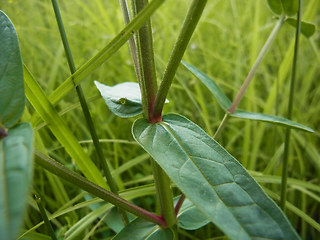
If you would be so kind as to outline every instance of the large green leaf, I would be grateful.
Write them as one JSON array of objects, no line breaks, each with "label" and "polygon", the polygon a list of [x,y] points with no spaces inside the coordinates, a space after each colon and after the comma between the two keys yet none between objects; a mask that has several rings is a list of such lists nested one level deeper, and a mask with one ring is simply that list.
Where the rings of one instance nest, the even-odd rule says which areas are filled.
[{"label": "large green leaf", "polygon": [[[316,26],[313,24],[308,22],[302,21],[301,22],[301,32],[304,36],[308,38],[312,36],[314,34],[316,30]],[[289,24],[291,26],[296,27],[297,25],[297,19],[293,18],[287,18],[285,22]]]},{"label": "large green leaf", "polygon": [[282,211],[265,193],[258,184],[247,172],[238,161],[198,126],[184,117],[174,114],[164,115],[162,123],[150,124],[146,119],[139,119],[135,121],[132,130],[135,140],[150,154],[195,206],[227,235],[232,239],[299,239],[299,237]]},{"label": "large green leaf", "polygon": [[23,77],[22,62],[19,48],[17,35],[13,25],[8,17],[0,10],[0,126],[4,124],[7,128],[11,127],[18,121],[22,114],[25,106],[25,101],[24,88]]},{"label": "large green leaf", "polygon": [[[235,111],[233,114],[229,113],[231,116],[240,118],[245,119],[260,121],[267,122],[273,124],[281,125],[287,127],[293,128],[310,132],[314,132],[314,130],[301,124],[292,121],[281,117],[270,115],[259,113],[254,113],[245,111],[240,109]],[[210,90],[213,95],[217,100],[222,109],[223,109],[227,112],[231,104],[230,100],[213,80],[208,76],[195,67],[187,63],[182,61],[182,64]]]},{"label": "large green leaf", "polygon": [[298,10],[298,0],[267,0],[268,4],[270,8],[275,14],[280,15],[283,13],[290,16],[296,14]]},{"label": "large green leaf", "polygon": [[190,230],[195,230],[200,228],[208,224],[210,221],[190,200],[186,198],[183,203],[181,207],[177,216],[178,224],[180,228]]},{"label": "large green leaf", "polygon": [[31,126],[29,123],[22,123],[9,130],[8,136],[1,140],[0,141],[0,218],[0,238],[8,240],[15,239],[23,220],[23,217],[32,173],[32,148],[33,134]]},{"label": "large green leaf", "polygon": [[110,110],[116,115],[123,118],[135,116],[143,112],[142,111],[141,94],[140,89],[138,83],[131,82],[127,82],[121,83],[111,87],[100,83],[95,80],[95,83],[106,103]]},{"label": "large green leaf", "polygon": [[173,232],[169,229],[163,229],[161,228],[157,225],[139,218],[137,218],[137,219],[133,221],[124,228],[123,228],[121,232],[116,235],[113,239],[114,240],[128,240],[126,239],[135,240],[173,240],[174,236]]}]

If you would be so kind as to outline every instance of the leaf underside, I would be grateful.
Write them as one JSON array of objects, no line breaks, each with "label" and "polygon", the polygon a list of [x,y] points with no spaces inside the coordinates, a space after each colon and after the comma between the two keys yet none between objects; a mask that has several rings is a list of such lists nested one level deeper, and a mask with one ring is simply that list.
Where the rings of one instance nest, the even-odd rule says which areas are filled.
[{"label": "leaf underside", "polygon": [[123,118],[132,117],[142,113],[141,93],[138,83],[131,82],[127,82],[121,83],[111,87],[100,83],[95,81],[96,86],[100,92],[106,103],[109,109],[116,115]]},{"label": "leaf underside", "polygon": [[[273,124],[280,125],[286,127],[292,128],[309,132],[314,132],[314,130],[301,124],[292,121],[285,118],[276,116],[259,113],[254,113],[243,110],[237,109],[234,114],[229,113],[231,116],[244,119],[259,121],[267,122]],[[182,61],[182,64],[196,77],[210,90],[213,95],[217,100],[222,109],[227,112],[231,105],[231,101],[223,92],[215,82],[208,76],[204,73],[199,70],[195,67],[187,63]]]},{"label": "leaf underside", "polygon": [[31,181],[32,169],[32,141],[33,137],[32,128],[29,123],[22,123],[10,129],[7,137],[0,141],[0,221],[0,227],[1,239],[15,239],[16,236],[22,223],[27,197],[29,190],[29,185]]},{"label": "leaf underside", "polygon": [[190,200],[186,198],[183,203],[181,207],[177,216],[177,221],[180,228],[188,230],[195,230],[200,228],[208,224],[210,221]]},{"label": "leaf underside", "polygon": [[112,239],[115,240],[128,240],[126,239],[135,240],[173,240],[174,236],[173,232],[169,229],[163,229],[154,223],[148,222],[140,218],[137,218],[126,226],[125,228]]},{"label": "leaf underside", "polygon": [[298,9],[298,1],[296,0],[267,0],[267,2],[270,8],[274,13],[278,15],[285,14],[289,16],[291,16],[297,13]]},{"label": "leaf underside", "polygon": [[[301,22],[301,32],[305,37],[309,38],[314,34],[316,30],[316,26],[313,24],[308,22],[302,21]],[[297,19],[293,18],[289,18],[284,21],[290,25],[290,26],[295,27],[297,26]]]},{"label": "leaf underside", "polygon": [[264,192],[258,184],[247,172],[236,159],[231,156],[228,152],[209,136],[198,126],[181,115],[170,114],[164,116],[163,121],[152,125],[146,119],[139,119],[135,121],[132,130],[135,140],[153,157],[191,202],[211,221],[215,224],[227,235],[232,239],[299,239],[299,237],[282,211]]},{"label": "leaf underside", "polygon": [[9,128],[13,126],[20,118],[23,112],[25,105],[24,85],[23,78],[22,62],[21,58],[20,53],[17,35],[13,25],[8,17],[0,10],[0,55],[1,53],[0,62],[0,126],[3,125]]}]

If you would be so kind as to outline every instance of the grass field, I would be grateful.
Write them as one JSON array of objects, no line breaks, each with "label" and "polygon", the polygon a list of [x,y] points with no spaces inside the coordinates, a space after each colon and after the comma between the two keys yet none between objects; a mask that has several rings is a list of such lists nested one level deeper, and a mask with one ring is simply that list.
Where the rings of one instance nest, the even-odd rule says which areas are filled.
[{"label": "grass field", "polygon": [[[289,162],[288,203],[286,213],[294,226],[303,239],[318,239],[320,235],[320,186],[320,136],[319,132],[320,120],[320,31],[320,0],[309,0],[303,2],[303,19],[318,25],[315,35],[308,39],[301,36],[297,73],[297,81],[294,99],[293,120],[314,129],[315,134],[292,130],[291,147]],[[263,0],[209,0],[204,13],[183,59],[208,75],[221,87],[230,99],[234,98],[277,20]],[[82,85],[106,157],[112,168],[114,176],[124,196],[149,210],[159,209],[155,200],[152,173],[147,154],[133,141],[130,128],[135,118],[124,119],[118,118],[109,111],[94,84],[94,80],[110,85],[127,81],[136,81],[135,72],[127,43],[108,60],[82,81]],[[50,1],[27,1],[1,0],[1,8],[12,20],[18,34],[23,60],[47,94],[52,93],[70,74]],[[41,195],[48,214],[54,217],[52,222],[58,236],[68,239],[109,239],[113,233],[101,218],[109,219],[104,213],[111,205],[103,204],[96,209],[91,203],[98,203],[97,199],[89,200],[81,190],[49,173],[35,164],[32,191]],[[218,141],[223,146],[245,166],[273,199],[279,200],[285,128],[267,123],[231,118]],[[59,1],[63,19],[76,66],[79,67],[108,43],[124,26],[119,1],[85,0]],[[258,71],[239,107],[245,110],[286,117],[294,42],[294,28],[285,23]],[[184,115],[202,127],[209,135],[213,136],[224,115],[223,111],[205,86],[181,65],[178,70],[164,112],[174,112]],[[191,1],[177,0],[167,0],[152,18],[156,66],[159,83],[189,5]],[[72,91],[57,104],[57,109],[63,112],[63,118],[93,160],[97,159],[76,93]],[[38,125],[36,129],[36,149],[43,149],[53,158],[73,169],[78,170],[72,160],[46,126]],[[223,235],[212,223],[196,231],[181,231],[181,239],[222,239]],[[42,220],[35,202],[30,195],[28,211],[25,217],[24,230],[32,229]],[[22,239],[50,239],[43,225],[26,235]],[[23,118],[28,121],[35,110],[27,103],[28,110]],[[180,193],[174,188],[175,194]]]}]

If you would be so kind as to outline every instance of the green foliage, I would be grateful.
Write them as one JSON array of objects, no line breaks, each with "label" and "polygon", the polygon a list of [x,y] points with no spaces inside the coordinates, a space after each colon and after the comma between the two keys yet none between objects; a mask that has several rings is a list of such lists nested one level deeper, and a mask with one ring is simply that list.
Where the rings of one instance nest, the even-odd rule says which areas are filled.
[{"label": "green foliage", "polygon": [[[287,119],[281,117],[275,116],[259,113],[253,113],[238,109],[233,114],[229,113],[231,116],[243,119],[261,121],[284,126],[309,132],[314,132],[314,130],[301,124],[293,122]],[[200,80],[203,82],[206,87],[210,90],[213,95],[217,100],[220,106],[227,112],[230,106],[231,106],[231,102],[229,98],[225,95],[216,83],[204,73],[199,70],[195,67],[185,62],[182,62],[184,66]]]},{"label": "green foliage", "polygon": [[[25,107],[24,83],[23,79],[22,64],[17,35],[13,25],[7,16],[0,10],[0,51],[1,55],[0,62],[0,176],[0,231],[1,239],[15,239],[21,226],[24,215],[26,203],[32,176],[32,154],[33,132],[30,123],[23,123],[17,124],[18,120],[20,119]],[[5,127],[9,129],[8,133]]]},{"label": "green foliage", "polygon": [[182,206],[181,207],[179,212],[177,215],[178,226],[183,229],[192,230],[198,229],[204,226],[210,222],[208,219],[189,199],[185,199]]},{"label": "green foliage", "polygon": [[0,226],[1,238],[10,240],[15,238],[17,235],[21,226],[25,210],[25,206],[27,201],[27,196],[29,192],[29,184],[31,183],[32,161],[32,143],[33,135],[31,125],[28,123],[21,123],[10,129],[7,137],[0,141],[0,171],[1,175],[0,188]]},{"label": "green foliage", "polygon": [[173,240],[174,238],[174,234],[169,228],[165,229],[160,228],[159,226],[153,223],[148,222],[142,219],[137,218],[137,219],[133,221],[128,225],[119,233],[112,239],[115,240],[123,240],[128,239],[128,236],[130,236],[129,238],[133,240]]},{"label": "green foliage", "polygon": [[124,118],[128,117],[132,117],[142,113],[141,94],[140,89],[138,83],[129,82],[121,83],[111,87],[108,86],[95,81],[95,83],[106,103],[110,110],[116,115]]},{"label": "green foliage", "polygon": [[[229,153],[210,137],[198,126],[187,119],[181,116],[173,114],[163,116],[163,121],[155,124],[151,124],[144,119],[138,119],[134,124],[132,130],[135,139],[157,162],[165,171],[168,175],[197,208],[232,239],[250,239],[255,237],[273,239],[300,239],[283,212],[279,208],[264,192],[251,176],[246,171],[236,159],[232,157]],[[266,230],[273,229],[273,231]]]},{"label": "green foliage", "polygon": [[23,112],[25,105],[24,85],[23,80],[22,62],[21,58],[20,53],[17,35],[13,25],[8,17],[0,10],[0,51],[1,55],[0,62],[0,127],[4,126],[8,128],[14,126],[20,118]]},{"label": "green foliage", "polygon": [[[314,34],[316,30],[316,26],[313,24],[308,22],[302,21],[301,24],[301,32],[305,37],[309,38]],[[286,21],[290,26],[296,27],[297,25],[297,20],[294,18],[287,18]]]},{"label": "green foliage", "polygon": [[288,15],[289,16],[296,14],[298,10],[298,1],[296,0],[267,0],[269,6],[274,13],[279,15],[284,14]]}]

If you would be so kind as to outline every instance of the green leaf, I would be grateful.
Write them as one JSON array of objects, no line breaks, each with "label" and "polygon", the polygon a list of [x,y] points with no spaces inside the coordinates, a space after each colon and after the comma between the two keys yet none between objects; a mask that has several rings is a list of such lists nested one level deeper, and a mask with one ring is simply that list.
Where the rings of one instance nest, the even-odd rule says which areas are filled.
[{"label": "green leaf", "polygon": [[195,230],[200,228],[208,224],[210,221],[190,200],[186,198],[183,203],[181,207],[177,216],[179,228],[190,230]]},{"label": "green leaf", "polygon": [[280,125],[305,131],[313,133],[315,131],[314,130],[301,124],[293,122],[285,118],[280,117],[276,116],[268,115],[260,113],[254,113],[241,110],[236,110],[231,116],[239,118],[246,119],[261,121],[270,123]]},{"label": "green leaf", "polygon": [[181,115],[170,114],[164,116],[163,121],[152,125],[146,119],[139,119],[135,121],[132,130],[135,140],[151,155],[195,206],[227,235],[232,239],[255,239],[259,238],[274,239],[300,239],[285,215],[277,205],[269,198],[258,184],[247,172],[238,161],[198,126]]},{"label": "green leaf", "polygon": [[32,148],[33,134],[31,126],[29,123],[22,123],[9,130],[8,136],[1,140],[0,141],[0,221],[0,227],[1,239],[9,239],[7,240],[15,239],[18,233],[22,223],[29,190],[29,184],[31,183],[32,167]]},{"label": "green leaf", "polygon": [[280,15],[283,13],[290,16],[296,14],[297,14],[298,8],[298,1],[296,0],[267,0],[267,2],[270,8],[275,14]]},{"label": "green leaf", "polygon": [[204,73],[199,70],[195,67],[183,61],[181,61],[184,66],[208,88],[217,100],[220,106],[225,110],[226,110],[231,106],[231,102],[229,98],[228,98],[214,81],[208,76]]},{"label": "green leaf", "polygon": [[95,83],[106,103],[110,110],[116,115],[123,118],[132,117],[142,113],[141,93],[138,83],[130,82],[121,83],[111,87],[108,86],[95,81]]},{"label": "green leaf", "polygon": [[25,105],[24,85],[23,78],[22,62],[21,58],[20,53],[17,35],[13,25],[8,17],[0,10],[0,51],[1,55],[0,60],[0,126],[4,125],[8,128],[12,127],[20,118],[23,112]]},{"label": "green leaf", "polygon": [[79,168],[88,179],[93,182],[107,189],[109,189],[99,170],[78,142],[78,141],[70,129],[59,115],[53,106],[49,101],[44,92],[40,86],[35,80],[27,68],[24,65],[25,91],[26,95],[29,101],[42,118],[48,125],[48,126],[52,132],[61,144],[76,163]]},{"label": "green leaf", "polygon": [[[297,123],[281,117],[263,114],[261,113],[253,113],[238,109],[234,112],[236,113],[230,114],[231,116],[239,118],[266,122],[283,126],[293,128],[310,132],[314,132],[314,130],[301,124]],[[209,89],[217,100],[221,108],[227,111],[231,105],[231,101],[223,92],[215,82],[204,73],[199,70],[195,67],[182,61],[182,64]]]},{"label": "green leaf", "polygon": [[[301,23],[301,32],[305,37],[309,38],[314,34],[316,30],[316,26],[314,24],[303,21]],[[294,18],[287,18],[285,22],[294,27],[298,26],[297,25],[297,20]]]},{"label": "green leaf", "polygon": [[173,240],[174,236],[173,232],[169,229],[163,229],[161,228],[157,225],[139,218],[137,218],[137,219],[133,221],[124,228],[123,228],[121,232],[116,235],[113,239],[114,240],[128,240],[126,239],[135,240]]}]

